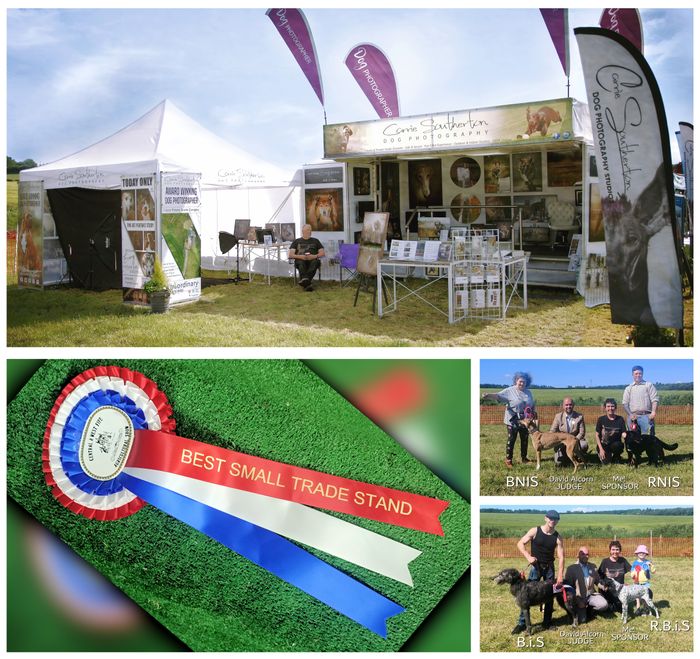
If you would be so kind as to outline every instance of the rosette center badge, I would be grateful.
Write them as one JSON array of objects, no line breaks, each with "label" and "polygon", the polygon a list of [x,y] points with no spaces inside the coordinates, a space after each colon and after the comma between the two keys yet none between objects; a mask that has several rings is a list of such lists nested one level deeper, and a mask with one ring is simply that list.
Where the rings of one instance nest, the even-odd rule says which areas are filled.
[{"label": "rosette center badge", "polygon": [[113,406],[101,406],[90,415],[84,427],[79,449],[79,459],[82,470],[96,480],[105,481],[111,480],[119,474],[124,467],[134,441],[134,427],[128,415],[122,410]]}]

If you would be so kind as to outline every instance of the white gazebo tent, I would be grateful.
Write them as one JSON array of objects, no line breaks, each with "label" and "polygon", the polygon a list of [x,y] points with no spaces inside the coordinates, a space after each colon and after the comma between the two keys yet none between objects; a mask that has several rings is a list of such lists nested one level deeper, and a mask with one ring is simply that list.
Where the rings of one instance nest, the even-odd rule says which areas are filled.
[{"label": "white gazebo tent", "polygon": [[202,258],[207,259],[219,254],[218,231],[223,230],[232,232],[235,218],[248,218],[255,227],[271,222],[293,222],[298,226],[300,222],[301,206],[298,173],[286,171],[225,141],[188,116],[167,99],[127,126],[86,148],[51,163],[21,172],[20,183],[40,182],[45,190],[73,187],[101,190],[120,190],[124,177],[155,176],[156,181],[161,173],[192,173],[201,175]]}]

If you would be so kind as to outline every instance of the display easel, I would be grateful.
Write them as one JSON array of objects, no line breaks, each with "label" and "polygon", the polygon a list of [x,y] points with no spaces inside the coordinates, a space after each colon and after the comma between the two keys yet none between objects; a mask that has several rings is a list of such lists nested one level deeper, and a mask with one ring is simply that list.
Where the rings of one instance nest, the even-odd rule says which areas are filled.
[{"label": "display easel", "polygon": [[[377,296],[377,277],[372,275],[357,272],[357,283],[353,307],[356,306],[360,291],[371,293],[372,301],[372,313],[375,313],[375,309]],[[382,281],[381,287],[385,302],[388,302],[386,284]]]}]

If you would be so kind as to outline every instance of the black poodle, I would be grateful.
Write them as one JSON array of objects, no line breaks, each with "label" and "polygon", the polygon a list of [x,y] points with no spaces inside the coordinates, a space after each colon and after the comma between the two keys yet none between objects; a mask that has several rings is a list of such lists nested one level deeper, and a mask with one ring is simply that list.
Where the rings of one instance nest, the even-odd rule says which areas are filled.
[{"label": "black poodle", "polygon": [[502,570],[499,574],[492,578],[496,584],[509,584],[511,593],[515,598],[517,604],[524,614],[527,634],[531,635],[530,607],[549,603],[555,596],[558,603],[567,613],[574,628],[578,625],[573,605],[573,594],[566,598],[563,592],[555,593],[553,589],[554,583],[545,581],[532,581],[526,580],[523,574],[513,567]]}]

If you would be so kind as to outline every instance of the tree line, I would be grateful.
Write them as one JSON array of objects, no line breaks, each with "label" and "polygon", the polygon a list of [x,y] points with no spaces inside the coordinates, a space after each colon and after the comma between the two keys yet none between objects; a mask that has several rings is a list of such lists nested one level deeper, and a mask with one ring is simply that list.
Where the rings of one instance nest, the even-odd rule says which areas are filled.
[{"label": "tree line", "polygon": [[15,160],[11,157],[7,155],[7,174],[15,174],[25,169],[36,167],[37,163],[33,159],[29,158],[19,162]]}]

